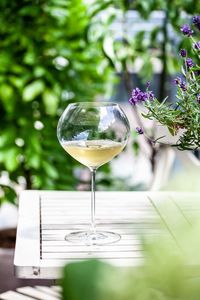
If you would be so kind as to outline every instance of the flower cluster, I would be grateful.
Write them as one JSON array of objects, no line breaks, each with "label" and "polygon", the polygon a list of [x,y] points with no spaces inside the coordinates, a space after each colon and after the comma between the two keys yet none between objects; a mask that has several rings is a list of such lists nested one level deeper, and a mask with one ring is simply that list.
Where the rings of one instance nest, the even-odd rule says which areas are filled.
[{"label": "flower cluster", "polygon": [[191,58],[187,58],[186,60],[186,64],[188,68],[190,68],[194,66],[194,63],[192,59]]},{"label": "flower cluster", "polygon": [[[154,96],[153,92],[149,90],[150,83],[148,81],[146,91],[142,91],[138,88],[134,88],[129,102],[133,105],[143,102],[148,112],[142,115],[151,120],[153,119],[157,121],[162,125],[167,127],[172,135],[176,135],[181,128],[182,134],[179,138],[175,146],[182,150],[189,149],[200,148],[200,52],[200,41],[195,41],[193,34],[195,30],[200,31],[200,15],[192,17],[193,28],[186,24],[183,25],[180,29],[183,34],[191,40],[191,49],[181,49],[179,54],[183,61],[182,70],[182,76],[178,77],[173,80],[177,87],[177,93],[176,97],[177,99],[174,105],[167,103],[167,101],[159,102]],[[136,127],[136,131],[139,135],[145,133],[141,127]],[[191,53],[196,54],[196,59],[189,57]]]},{"label": "flower cluster", "polygon": [[193,32],[193,30],[191,30],[189,25],[188,24],[184,24],[181,28],[181,30],[183,34],[188,36],[188,37],[192,36]]},{"label": "flower cluster", "polygon": [[144,132],[142,128],[140,127],[136,127],[136,132],[140,135],[144,134]]},{"label": "flower cluster", "polygon": [[143,101],[146,101],[148,98],[147,92],[143,92],[138,88],[134,88],[136,89],[133,89],[131,97],[129,100],[130,103],[134,105],[135,105]]},{"label": "flower cluster", "polygon": [[187,55],[187,51],[185,49],[181,49],[180,51],[180,55],[183,57],[186,57]]},{"label": "flower cluster", "polygon": [[187,90],[187,86],[185,81],[184,81],[179,77],[176,78],[172,81],[178,86],[182,89],[181,90],[185,92]]},{"label": "flower cluster", "polygon": [[194,48],[199,51],[200,49],[200,41],[199,41],[195,43],[194,44]]},{"label": "flower cluster", "polygon": [[200,30],[200,15],[196,15],[198,16],[194,16],[192,19],[193,24]]},{"label": "flower cluster", "polygon": [[[142,102],[146,102],[148,100],[152,100],[154,99],[154,95],[152,91],[148,91],[148,90],[145,92],[141,91],[140,89],[136,87],[137,88],[133,89],[131,97],[129,100],[129,102],[133,105],[134,105],[138,104]],[[148,81],[147,84],[147,90],[148,88],[150,83]]]}]

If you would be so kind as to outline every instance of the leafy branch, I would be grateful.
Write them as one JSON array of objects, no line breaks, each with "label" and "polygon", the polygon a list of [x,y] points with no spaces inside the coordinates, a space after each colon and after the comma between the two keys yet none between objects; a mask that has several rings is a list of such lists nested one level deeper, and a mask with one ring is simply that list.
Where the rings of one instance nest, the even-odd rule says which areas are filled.
[{"label": "leafy branch", "polygon": [[[143,102],[147,112],[142,114],[146,119],[155,120],[162,125],[167,127],[171,135],[174,136],[179,135],[176,143],[171,145],[181,150],[192,150],[200,148],[200,63],[199,65],[200,42],[195,41],[192,36],[194,32],[187,23],[180,28],[183,34],[190,38],[191,44],[191,49],[188,51],[181,49],[179,53],[183,60],[182,73],[182,78],[178,77],[173,81],[177,86],[177,92],[175,104],[167,103],[166,99],[160,103],[155,97],[152,91],[149,91],[149,84],[148,82],[146,91],[144,92],[137,88],[133,89],[132,95],[129,102],[133,105]],[[200,31],[200,16],[195,16],[193,19],[193,25]],[[189,51],[197,55],[194,62],[188,55]]]}]

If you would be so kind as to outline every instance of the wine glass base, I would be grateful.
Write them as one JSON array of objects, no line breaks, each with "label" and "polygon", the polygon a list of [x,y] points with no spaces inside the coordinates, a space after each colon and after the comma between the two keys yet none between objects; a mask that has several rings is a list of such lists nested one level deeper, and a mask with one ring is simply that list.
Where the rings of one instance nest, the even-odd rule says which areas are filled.
[{"label": "wine glass base", "polygon": [[73,232],[65,236],[65,240],[72,243],[90,246],[93,245],[103,245],[115,243],[121,239],[121,237],[119,234],[111,232],[103,231],[94,231],[96,232],[88,231],[79,231],[77,232]]}]

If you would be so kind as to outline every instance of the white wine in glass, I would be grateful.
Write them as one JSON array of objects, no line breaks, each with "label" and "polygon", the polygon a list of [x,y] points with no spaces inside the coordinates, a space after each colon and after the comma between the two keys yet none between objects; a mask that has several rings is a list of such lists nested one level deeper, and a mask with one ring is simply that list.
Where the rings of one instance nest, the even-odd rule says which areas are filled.
[{"label": "white wine in glass", "polygon": [[116,142],[109,140],[91,140],[87,141],[79,141],[67,142],[62,144],[63,148],[74,158],[81,163],[89,168],[97,168],[106,163],[110,161],[113,157],[117,155],[121,152],[125,145],[124,143]]},{"label": "white wine in glass", "polygon": [[61,116],[58,123],[57,132],[58,138],[60,143],[67,153],[71,155],[75,159],[90,169],[91,173],[91,225],[88,231],[83,231],[73,232],[65,236],[65,239],[71,242],[89,245],[100,245],[112,243],[117,241],[120,239],[120,235],[116,233],[105,231],[100,231],[96,228],[95,219],[95,177],[96,171],[99,167],[108,162],[122,151],[126,144],[129,136],[130,128],[128,120],[126,116],[118,104],[110,103],[101,103],[82,102],[78,103],[72,103],[67,107]]}]

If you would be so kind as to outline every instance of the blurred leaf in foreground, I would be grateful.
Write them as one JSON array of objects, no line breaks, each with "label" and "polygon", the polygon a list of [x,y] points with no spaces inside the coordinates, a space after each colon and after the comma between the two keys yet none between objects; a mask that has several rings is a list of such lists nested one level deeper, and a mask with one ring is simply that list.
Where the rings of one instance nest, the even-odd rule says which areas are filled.
[{"label": "blurred leaf in foreground", "polygon": [[199,253],[200,245],[200,223],[198,218],[189,223],[182,217],[180,222],[180,215],[171,212],[166,205],[166,211],[170,224],[173,224],[173,234],[178,238],[174,239],[170,235],[167,239],[166,234],[152,238],[144,240],[143,245],[143,251],[144,259],[142,264],[138,267],[126,268],[119,268],[111,266],[100,261],[91,260],[83,262],[67,265],[64,270],[64,278],[62,282],[63,290],[63,300],[132,300],[200,300],[200,257]]},{"label": "blurred leaf in foreground", "polygon": [[124,292],[123,285],[123,281],[125,284],[125,276],[128,274],[122,269],[118,269],[110,265],[100,261],[96,260],[90,260],[82,262],[70,264],[64,268],[64,279],[62,280],[63,292],[63,299],[66,300],[89,300],[87,299],[97,300],[110,299],[108,300],[121,299],[119,296],[122,297]]}]

